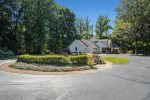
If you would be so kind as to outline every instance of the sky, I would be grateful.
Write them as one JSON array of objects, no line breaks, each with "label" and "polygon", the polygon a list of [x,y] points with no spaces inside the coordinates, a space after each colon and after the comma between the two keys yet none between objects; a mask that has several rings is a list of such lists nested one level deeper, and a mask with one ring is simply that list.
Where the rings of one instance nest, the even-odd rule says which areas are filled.
[{"label": "sky", "polygon": [[111,21],[110,23],[114,28],[114,21],[117,14],[115,10],[115,8],[119,6],[121,0],[55,0],[56,3],[60,5],[70,9],[75,14],[77,18],[82,18],[84,20],[87,18],[85,17],[89,17],[90,21],[90,24],[95,24],[97,19],[98,15],[108,15],[108,17],[109,17]]}]

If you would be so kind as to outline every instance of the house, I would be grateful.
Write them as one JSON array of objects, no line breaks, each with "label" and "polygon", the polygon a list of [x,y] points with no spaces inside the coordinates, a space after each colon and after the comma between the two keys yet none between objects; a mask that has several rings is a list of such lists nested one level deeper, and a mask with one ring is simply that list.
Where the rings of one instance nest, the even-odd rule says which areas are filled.
[{"label": "house", "polygon": [[72,43],[70,44],[69,49],[71,53],[95,53],[95,51],[99,48],[97,46],[90,41],[83,39],[81,40],[76,40]]},{"label": "house", "polygon": [[91,40],[87,40],[83,39],[79,40],[75,40],[74,42],[69,45],[69,49],[71,53],[111,53],[111,52],[113,49],[113,45],[111,40],[107,39],[102,39],[92,38]]},{"label": "house", "polygon": [[113,50],[112,41],[109,39],[101,39],[93,38],[90,40],[93,44],[97,45],[100,50],[99,54],[100,53],[111,53],[112,48]]}]

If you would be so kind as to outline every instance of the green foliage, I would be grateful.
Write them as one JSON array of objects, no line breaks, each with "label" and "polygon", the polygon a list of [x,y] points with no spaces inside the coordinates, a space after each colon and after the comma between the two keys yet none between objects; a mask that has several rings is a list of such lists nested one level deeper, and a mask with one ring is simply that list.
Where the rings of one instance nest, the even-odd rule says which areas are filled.
[{"label": "green foliage", "polygon": [[88,17],[87,17],[85,21],[82,20],[84,19],[78,18],[80,19],[76,19],[76,25],[75,23],[76,31],[77,31],[76,34],[76,39],[83,39],[81,38],[87,39],[91,39],[89,38],[93,37],[93,29],[94,29],[93,25],[90,24],[90,21]]},{"label": "green foliage", "polygon": [[87,17],[85,21],[85,25],[83,33],[83,38],[85,39],[89,39],[90,37],[90,21],[88,17]]},{"label": "green foliage", "polygon": [[139,53],[144,53],[148,52],[150,53],[148,48],[149,48],[148,42],[149,44],[150,42],[150,22],[149,16],[150,18],[150,0],[122,0],[121,4],[120,5],[117,9],[118,16],[115,22],[115,28],[113,33],[113,37],[112,37],[115,42],[118,42],[119,40],[119,44],[123,47],[124,51],[127,50],[134,50],[136,54]]},{"label": "green foliage", "polygon": [[1,25],[0,32],[0,46],[2,47],[6,47],[12,50],[16,54],[26,54],[24,53],[40,54],[43,52],[47,52],[49,50],[53,52],[61,52],[69,46],[71,42],[75,40],[76,29],[75,26],[75,14],[68,9],[63,7],[58,6],[53,0],[1,0],[0,3],[0,27]]},{"label": "green foliage", "polygon": [[104,57],[104,60],[107,61],[112,62],[114,64],[126,64],[130,61],[126,58],[121,58],[109,57]]},{"label": "green foliage", "polygon": [[10,0],[0,0],[0,46],[2,47],[6,47],[10,49],[12,49],[13,45],[15,45],[15,43],[13,43],[17,40],[14,39],[15,35],[16,34],[12,34],[12,30],[11,29],[15,28],[10,26],[12,26],[11,20],[12,21],[11,17],[12,13],[11,8],[8,6],[12,5],[12,1]]},{"label": "green foliage", "polygon": [[87,59],[89,58],[85,55],[77,56],[71,56],[67,57],[58,55],[54,55],[42,56],[36,56],[26,55],[22,55],[20,56],[19,56],[17,61],[19,62],[32,63],[37,63],[48,64],[61,65],[65,65],[70,64],[70,63],[74,65],[78,64],[81,65],[79,64],[83,65],[87,65],[88,64]]},{"label": "green foliage", "polygon": [[84,23],[82,19],[81,18],[77,18],[75,23],[76,31],[77,31],[76,35],[76,39],[82,39],[83,35],[82,37],[84,30]]},{"label": "green foliage", "polygon": [[98,18],[96,22],[96,27],[95,31],[98,37],[101,38],[102,38],[102,37],[104,34],[104,32],[107,36],[107,34],[109,30],[109,29],[113,28],[110,26],[110,21],[108,17],[109,16],[98,16]]},{"label": "green foliage", "polygon": [[0,57],[5,57],[14,56],[13,52],[12,51],[7,49],[8,48],[0,48]]},{"label": "green foliage", "polygon": [[78,56],[69,56],[69,58],[73,65],[74,64],[80,64],[87,65],[88,63],[88,59],[87,55],[82,55]]},{"label": "green foliage", "polygon": [[55,55],[45,56],[36,56],[26,55],[23,55],[19,56],[17,61],[20,62],[31,63],[48,64],[61,65],[61,64],[64,65],[68,63],[68,59],[64,56]]},{"label": "green foliage", "polygon": [[[91,65],[89,66],[93,65],[94,61],[93,59],[93,55],[87,55],[89,56],[85,55],[70,56],[66,57],[61,55],[49,55],[45,56],[35,55],[23,55],[19,56],[17,61],[19,62],[30,63],[45,64],[60,65]],[[98,62],[103,62],[103,61],[102,59],[98,59],[101,60]]]},{"label": "green foliage", "polygon": [[75,33],[76,35],[75,22],[75,17],[74,13],[69,10],[69,9],[58,6],[56,9],[56,14],[57,14],[55,18],[51,20],[53,20],[52,24],[51,22],[50,25],[49,24],[51,30],[50,35],[49,43],[48,46],[50,50],[50,51],[58,53],[62,52],[65,48],[66,50],[70,44],[74,41],[76,36]]},{"label": "green foliage", "polygon": [[93,65],[93,61],[94,63],[92,56],[93,55],[88,56],[86,55],[70,56],[67,57],[59,55],[49,55],[45,56],[35,55],[22,55],[18,57],[17,63],[14,64],[9,67],[11,67],[24,70],[42,71],[49,72],[63,72],[74,71],[89,70],[94,68]]},{"label": "green foliage", "polygon": [[23,6],[25,6],[24,17],[25,22],[24,23],[26,29],[24,37],[25,37],[26,52],[29,53],[34,53],[39,54],[45,50],[45,48],[48,48],[48,41],[50,36],[49,35],[50,30],[49,23],[53,23],[52,18],[54,18],[54,12],[56,12],[54,2],[51,0],[27,0],[23,2]]}]

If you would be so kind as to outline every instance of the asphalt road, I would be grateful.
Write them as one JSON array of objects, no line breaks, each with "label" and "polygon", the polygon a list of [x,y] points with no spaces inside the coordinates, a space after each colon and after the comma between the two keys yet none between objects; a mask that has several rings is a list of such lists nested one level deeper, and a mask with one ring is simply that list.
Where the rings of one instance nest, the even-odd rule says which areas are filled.
[{"label": "asphalt road", "polygon": [[[130,59],[130,60],[129,64],[123,65],[114,65],[114,68],[106,71],[104,72],[100,72],[87,74],[77,75],[51,75],[47,76],[37,75],[29,75],[12,73],[4,72],[0,71],[0,100],[150,100],[150,57],[131,56],[125,55],[112,55],[111,56],[122,57],[126,57]],[[3,63],[8,61],[0,61],[0,63]],[[110,56],[110,55],[103,55],[106,56]]]}]

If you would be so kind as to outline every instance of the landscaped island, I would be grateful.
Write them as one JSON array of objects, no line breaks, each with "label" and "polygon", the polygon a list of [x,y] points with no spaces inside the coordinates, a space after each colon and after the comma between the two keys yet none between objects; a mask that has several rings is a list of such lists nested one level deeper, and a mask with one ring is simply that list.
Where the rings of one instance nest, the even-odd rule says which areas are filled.
[{"label": "landscaped island", "polygon": [[[74,56],[70,55],[69,56],[57,55],[24,55],[19,56],[17,62],[13,64],[9,65],[9,67],[22,70],[28,70],[44,72],[63,72],[80,71],[87,70],[98,69],[93,65],[100,64],[105,64],[105,62],[110,62],[114,64],[125,64],[129,62],[129,60],[125,58],[120,58],[106,57],[102,58],[101,56],[97,55],[90,54],[88,55],[78,55]],[[99,67],[97,68],[99,69]]]},{"label": "landscaped island", "polygon": [[[104,63],[104,62],[100,56],[99,59],[95,59],[95,56],[91,55],[86,55],[70,56],[66,56],[68,57],[61,55],[50,55],[42,56],[36,55],[38,56],[30,55],[21,55],[20,57],[19,55],[17,62],[14,64],[10,65],[10,67],[24,70],[32,70],[36,71],[53,72],[63,72],[74,71],[78,71],[94,69],[96,68],[92,66],[96,64],[97,63],[102,63],[100,64]],[[100,61],[97,61],[98,60]]]}]

